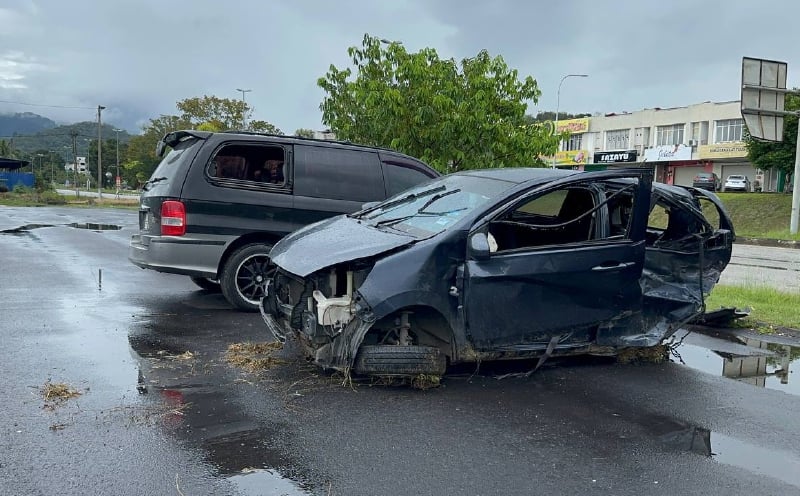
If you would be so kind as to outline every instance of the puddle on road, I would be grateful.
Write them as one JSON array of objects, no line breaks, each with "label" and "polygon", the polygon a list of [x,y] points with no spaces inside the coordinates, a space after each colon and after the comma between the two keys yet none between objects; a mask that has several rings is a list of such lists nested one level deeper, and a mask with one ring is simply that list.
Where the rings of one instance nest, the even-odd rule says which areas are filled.
[{"label": "puddle on road", "polygon": [[15,235],[28,233],[33,230],[42,228],[57,227],[59,226],[96,231],[117,230],[121,230],[122,226],[110,224],[92,223],[85,223],[53,224],[29,224],[9,229],[1,230],[0,234],[10,234]]},{"label": "puddle on road", "polygon": [[207,354],[195,341],[193,349],[200,351],[197,359],[179,360],[184,355],[191,340],[181,336],[170,336],[149,332],[131,332],[128,339],[132,350],[139,358],[139,390],[166,406],[170,414],[161,416],[161,426],[171,435],[202,451],[207,461],[216,468],[217,476],[235,486],[240,494],[251,496],[281,494],[293,496],[311,494],[315,486],[284,447],[287,435],[285,427],[278,425],[267,425],[248,414],[232,391],[235,387],[224,374],[227,367],[217,368],[213,360],[209,361]]},{"label": "puddle on road", "polygon": [[712,458],[715,462],[744,469],[750,472],[774,478],[795,486],[800,487],[800,457],[795,453],[768,448],[729,437],[699,426],[689,424],[680,420],[656,414],[651,414],[634,420],[638,422],[660,442],[671,450],[688,452],[708,458]]},{"label": "puddle on road", "polygon": [[774,478],[795,486],[800,487],[800,459],[796,454],[762,447],[716,433],[704,428],[690,425],[671,419],[653,417],[648,427],[660,441],[673,450],[690,452],[714,459],[716,462],[744,469],[754,473]]},{"label": "puddle on road", "polygon": [[66,226],[73,228],[91,230],[95,231],[116,230],[120,230],[121,226],[109,224],[87,223],[71,223]]},{"label": "puddle on road", "polygon": [[[800,395],[800,376],[794,373],[800,369],[800,347],[773,343],[751,337],[741,338],[735,342],[694,333],[685,337],[683,343],[676,347],[677,357],[672,357],[673,361],[710,374],[719,375],[759,387],[783,391],[790,394]],[[677,342],[684,336],[685,332],[681,331],[676,337]]]},{"label": "puddle on road", "polygon": [[258,496],[262,495],[267,496],[278,495],[295,496],[311,494],[273,471],[265,469],[258,469],[243,472],[241,475],[232,476],[227,479],[236,486],[241,493],[250,496]]}]

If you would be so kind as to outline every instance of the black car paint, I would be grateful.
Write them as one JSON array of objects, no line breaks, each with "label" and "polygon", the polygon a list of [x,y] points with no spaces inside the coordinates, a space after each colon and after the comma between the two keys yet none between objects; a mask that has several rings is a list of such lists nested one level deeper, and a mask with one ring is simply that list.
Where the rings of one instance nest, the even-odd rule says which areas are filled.
[{"label": "black car paint", "polygon": [[[385,235],[372,235],[376,228],[345,217],[308,227],[274,246],[274,259],[280,268],[301,279],[337,264],[368,259],[374,264],[354,296],[355,317],[331,342],[316,349],[316,362],[323,367],[348,370],[364,337],[375,322],[403,308],[429,308],[441,315],[452,332],[451,362],[541,354],[556,336],[558,353],[608,353],[612,348],[655,345],[702,309],[702,289],[714,284],[730,257],[733,232],[730,219],[716,196],[700,190],[652,184],[649,171],[605,171],[574,176],[572,172],[544,171],[517,171],[505,171],[522,181],[528,175],[528,180],[509,188],[491,209],[478,209],[451,228],[428,239],[390,243],[370,243],[370,239],[386,239]],[[518,200],[523,191],[532,196],[574,181],[619,179],[639,177],[639,188],[630,240],[623,242],[602,240],[589,246],[558,246],[527,253],[506,253],[487,260],[469,255],[468,242],[470,233],[479,232],[488,220]],[[697,207],[696,197],[708,198],[720,212],[721,225],[714,237],[719,246],[707,251],[703,238],[646,246],[646,224],[650,210],[661,198],[686,211],[695,223],[707,223]],[[333,250],[320,257],[302,255],[318,252],[342,231],[360,240],[360,249]],[[262,312],[270,330],[280,335],[278,304],[273,290],[262,303]],[[508,308],[509,295],[521,294],[530,306]],[[503,291],[491,290],[486,281],[502,282]],[[495,171],[471,172],[492,177]],[[705,270],[701,279],[698,264],[702,262]],[[573,302],[566,308],[561,303],[566,299]]]}]

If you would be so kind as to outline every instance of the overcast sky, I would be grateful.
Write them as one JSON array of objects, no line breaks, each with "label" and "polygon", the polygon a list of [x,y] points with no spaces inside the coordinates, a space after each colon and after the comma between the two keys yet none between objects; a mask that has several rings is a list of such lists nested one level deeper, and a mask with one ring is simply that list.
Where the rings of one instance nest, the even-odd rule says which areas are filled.
[{"label": "overcast sky", "polygon": [[444,57],[466,58],[485,48],[493,55],[502,55],[510,66],[536,79],[543,94],[537,106],[529,105],[529,113],[556,108],[558,83],[566,73],[586,73],[589,79],[568,78],[561,87],[561,112],[614,112],[738,99],[742,55],[788,61],[790,86],[800,78],[800,28],[800,3],[796,0],[549,0],[388,0],[225,0],[104,0],[5,0],[0,8],[0,113],[28,111],[44,115],[61,123],[95,119],[97,104],[105,105],[104,121],[136,133],[148,118],[177,113],[174,103],[184,98],[206,95],[241,99],[237,88],[250,89],[245,100],[254,107],[254,118],[270,121],[288,134],[299,128],[323,129],[319,107],[324,94],[315,82],[333,64],[341,68],[348,65],[346,48],[360,43],[364,33],[402,42],[409,51],[432,46]]}]

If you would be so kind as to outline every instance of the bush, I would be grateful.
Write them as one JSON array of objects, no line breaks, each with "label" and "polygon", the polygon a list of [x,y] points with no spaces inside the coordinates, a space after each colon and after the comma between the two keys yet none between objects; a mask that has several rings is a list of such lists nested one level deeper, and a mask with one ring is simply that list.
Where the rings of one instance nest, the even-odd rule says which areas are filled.
[{"label": "bush", "polygon": [[4,184],[0,184],[0,193],[6,193],[9,191],[7,186]]},{"label": "bush", "polygon": [[19,183],[14,186],[13,191],[16,194],[21,195],[26,194],[30,194],[32,189],[20,183]]}]

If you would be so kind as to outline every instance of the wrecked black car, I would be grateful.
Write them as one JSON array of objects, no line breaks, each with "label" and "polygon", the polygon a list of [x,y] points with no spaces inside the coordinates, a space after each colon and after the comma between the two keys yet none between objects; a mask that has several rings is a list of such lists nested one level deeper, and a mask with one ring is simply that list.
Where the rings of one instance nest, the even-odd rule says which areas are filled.
[{"label": "wrecked black car", "polygon": [[495,360],[581,354],[614,355],[626,349],[655,346],[704,311],[704,300],[730,259],[735,234],[730,218],[714,193],[695,188],[652,183],[652,170],[633,168],[591,172],[525,168],[472,170],[448,175],[412,189],[356,213],[332,218],[294,232],[276,244],[269,255],[278,268],[259,307],[268,329],[282,342],[291,333],[307,346],[319,366],[349,373],[382,376],[442,375],[449,364]]}]

